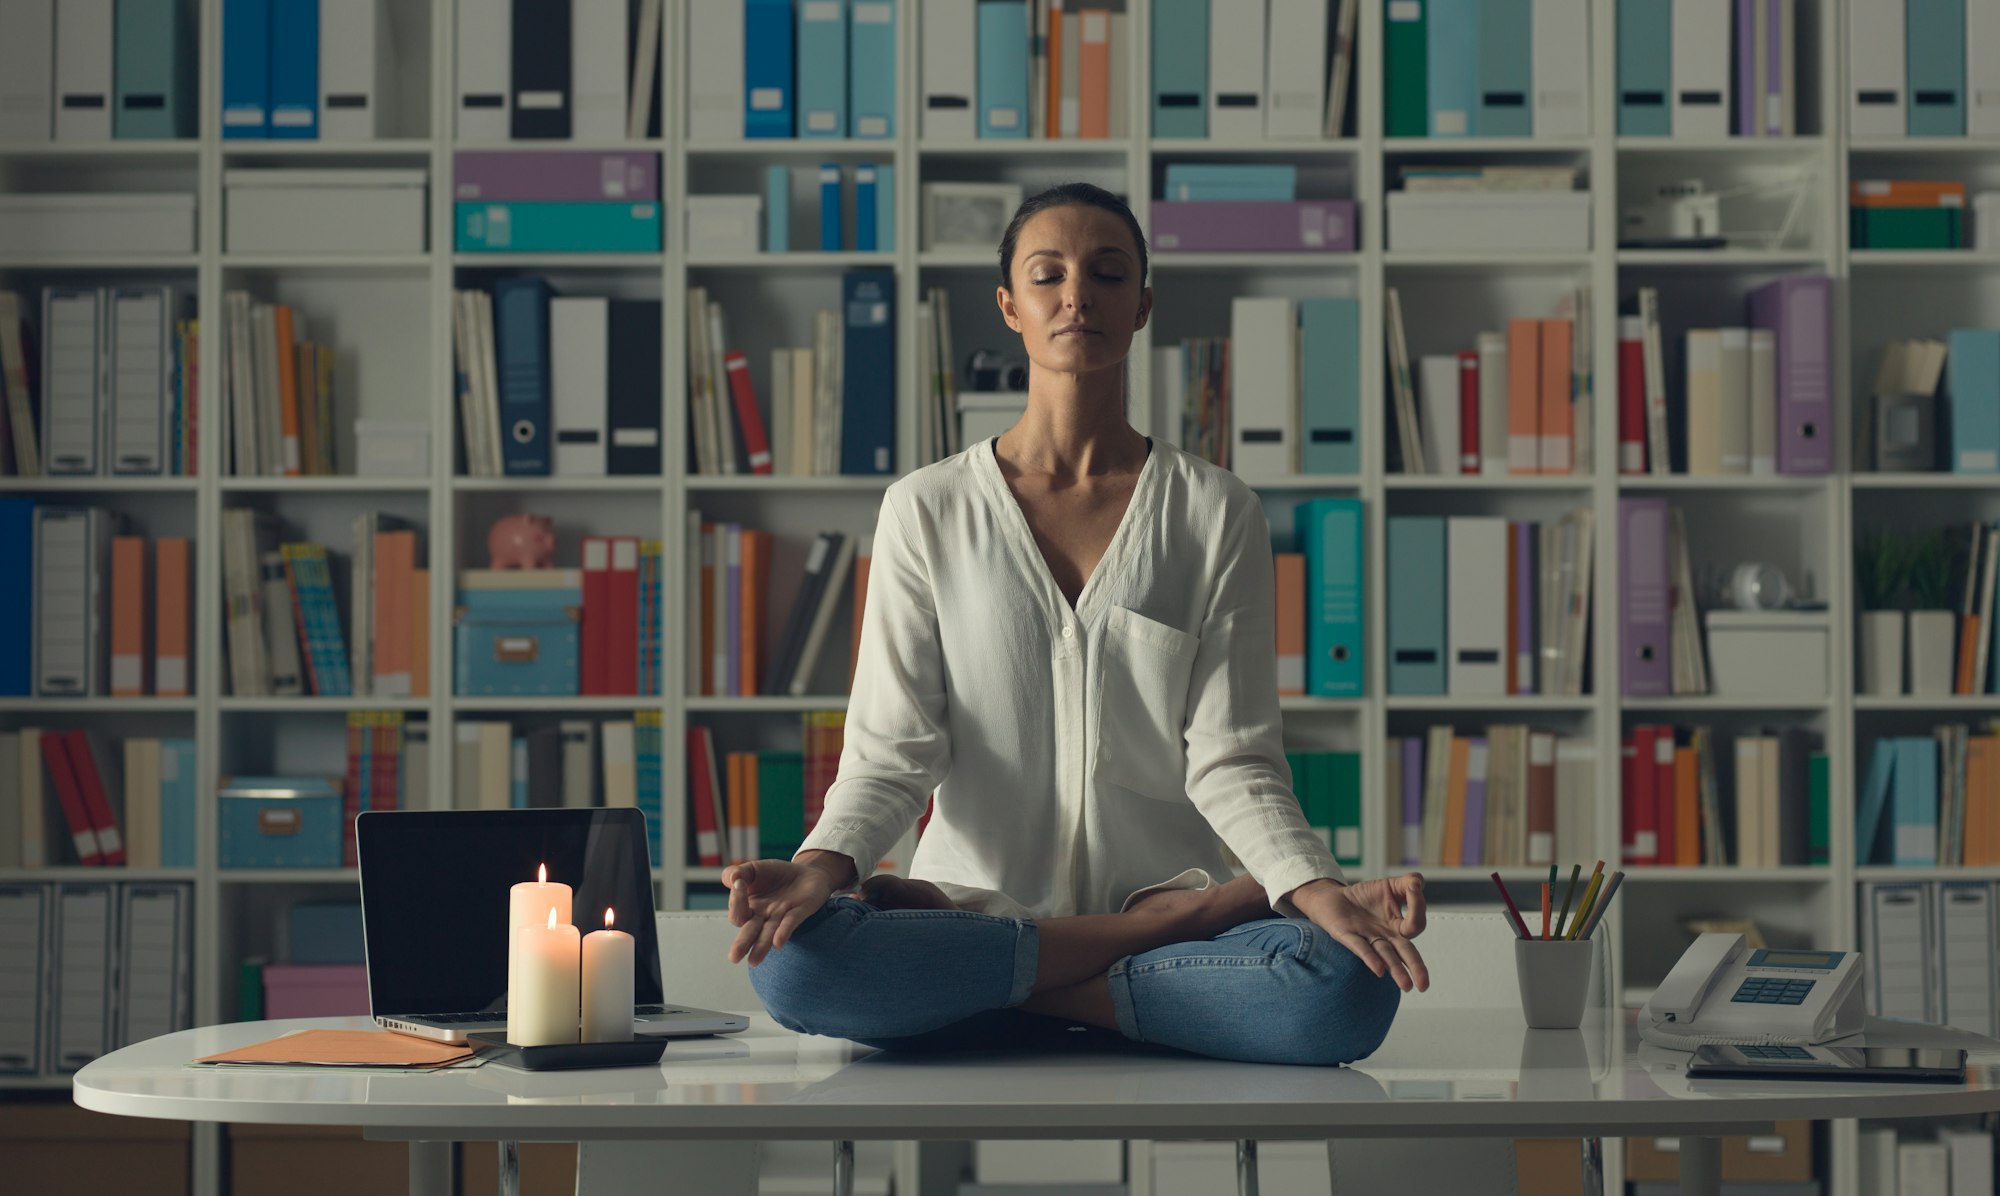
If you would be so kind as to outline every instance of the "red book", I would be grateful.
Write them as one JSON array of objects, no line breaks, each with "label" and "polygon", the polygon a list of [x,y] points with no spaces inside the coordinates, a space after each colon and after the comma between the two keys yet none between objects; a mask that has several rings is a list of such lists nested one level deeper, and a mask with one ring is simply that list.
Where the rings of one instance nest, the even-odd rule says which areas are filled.
[{"label": "red book", "polygon": [[639,623],[639,538],[622,536],[610,538],[610,565],[608,575],[608,616],[603,674],[607,694],[638,695]]},{"label": "red book", "polygon": [[61,733],[52,731],[40,735],[40,746],[56,792],[65,822],[71,834],[80,863],[87,866],[99,866],[106,862],[90,818]]},{"label": "red book", "polygon": [[88,738],[83,730],[73,729],[62,733],[76,786],[80,792],[85,812],[97,838],[97,845],[104,864],[125,865],[126,854],[117,820],[112,808]]},{"label": "red book", "polygon": [[1677,792],[1675,773],[1675,733],[1672,725],[1660,725],[1655,728],[1653,765],[1655,813],[1654,817],[1658,846],[1653,862],[1663,865],[1671,865],[1677,862],[1675,831],[1677,816],[1675,807]]},{"label": "red book", "polygon": [[715,797],[711,780],[713,773],[712,738],[708,728],[692,727],[687,730],[687,755],[689,766],[689,790],[695,829],[695,863],[699,866],[721,866],[721,861],[715,813]]},{"label": "red book", "polygon": [[724,356],[725,369],[735,407],[750,474],[773,474],[773,460],[768,438],[752,384],[745,354],[740,351],[729,351]]},{"label": "red book", "polygon": [[1637,822],[1635,811],[1636,793],[1635,763],[1637,753],[1635,737],[1627,736],[1622,740],[1620,758],[1620,860],[1627,865],[1636,863],[1635,837]]},{"label": "red book", "polygon": [[1468,350],[1458,352],[1460,409],[1459,430],[1459,469],[1461,474],[1476,475],[1481,472],[1480,374],[1478,352]]},{"label": "red book", "polygon": [[1657,749],[1657,727],[1648,724],[1636,727],[1634,734],[1635,754],[1633,763],[1632,834],[1633,856],[1630,862],[1639,865],[1658,863],[1658,802],[1656,794],[1657,771],[1654,765]]},{"label": "red book", "polygon": [[582,576],[583,606],[580,636],[580,693],[586,695],[606,695],[612,692],[609,686],[609,657],[611,604],[611,538],[599,536],[585,536],[582,543]]},{"label": "red book", "polygon": [[1637,318],[1621,319],[1621,338],[1618,345],[1618,413],[1619,472],[1623,474],[1642,474],[1646,472],[1647,419],[1646,413],[1643,339],[1625,339],[1625,333],[1641,331]]}]

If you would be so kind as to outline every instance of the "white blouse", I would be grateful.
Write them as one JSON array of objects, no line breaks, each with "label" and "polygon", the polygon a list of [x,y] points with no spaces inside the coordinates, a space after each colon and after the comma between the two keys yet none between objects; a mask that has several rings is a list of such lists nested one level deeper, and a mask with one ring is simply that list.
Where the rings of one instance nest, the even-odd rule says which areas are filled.
[{"label": "white blouse", "polygon": [[1119,526],[1072,610],[1048,568],[987,439],[959,454],[915,471],[887,487],[875,535],[860,647],[839,769],[818,824],[801,847],[847,854],[865,876],[922,814],[934,788],[937,805],[911,861],[910,875],[936,884],[960,907],[1003,916],[1048,917],[1121,910],[1137,891],[1157,885],[1200,888],[1206,873],[1230,876],[1221,845],[1226,842],[1281,912],[1296,912],[1282,895],[1315,878],[1344,879],[1335,859],[1301,813],[1284,753],[1276,674],[1274,569],[1268,524],[1257,495],[1231,472],[1156,440]]}]

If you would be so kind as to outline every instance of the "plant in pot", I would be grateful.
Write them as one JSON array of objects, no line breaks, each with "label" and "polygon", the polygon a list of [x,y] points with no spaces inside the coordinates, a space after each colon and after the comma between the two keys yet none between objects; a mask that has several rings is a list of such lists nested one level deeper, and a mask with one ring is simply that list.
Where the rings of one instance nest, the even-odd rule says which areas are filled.
[{"label": "plant in pot", "polygon": [[1903,683],[1906,617],[1898,602],[1905,583],[1909,560],[1908,544],[1903,538],[1882,529],[1865,532],[1857,543],[1855,560],[1857,585],[1861,604],[1861,692],[1870,695],[1897,695],[1903,692]]},{"label": "plant in pot", "polygon": [[1950,604],[1959,574],[1959,552],[1946,532],[1940,528],[1916,539],[1909,548],[1906,582],[1911,602],[1908,627],[1909,655],[1909,694],[1921,696],[1948,695],[1952,690],[1955,671],[1954,651],[1957,616]]}]

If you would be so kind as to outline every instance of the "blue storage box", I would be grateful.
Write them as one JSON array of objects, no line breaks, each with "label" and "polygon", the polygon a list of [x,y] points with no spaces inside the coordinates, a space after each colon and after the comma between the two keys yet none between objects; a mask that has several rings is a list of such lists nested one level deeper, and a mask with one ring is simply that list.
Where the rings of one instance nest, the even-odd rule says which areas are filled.
[{"label": "blue storage box", "polygon": [[454,614],[454,688],[459,696],[565,696],[579,693],[581,590],[547,589],[461,590]]},{"label": "blue storage box", "polygon": [[342,868],[344,803],[339,790],[329,779],[314,777],[237,777],[227,779],[218,794],[219,866],[223,868]]},{"label": "blue storage box", "polygon": [[294,964],[365,964],[365,953],[361,907],[359,901],[300,901],[289,906],[289,961]]}]

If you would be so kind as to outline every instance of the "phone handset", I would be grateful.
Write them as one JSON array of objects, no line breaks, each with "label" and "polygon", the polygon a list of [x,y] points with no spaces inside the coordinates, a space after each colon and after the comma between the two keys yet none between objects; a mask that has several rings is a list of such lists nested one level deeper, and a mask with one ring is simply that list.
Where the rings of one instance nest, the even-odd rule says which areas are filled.
[{"label": "phone handset", "polygon": [[1742,934],[1704,932],[1681,958],[1641,1013],[1638,1023],[1641,1039],[1657,1046],[1686,1051],[1707,1044],[1738,1044],[1750,1041],[1765,1045],[1804,1045],[1811,1040],[1809,1035],[1777,1033],[1766,1030],[1748,1035],[1741,1030],[1703,1033],[1700,1028],[1700,1011],[1719,981],[1747,950]]}]

